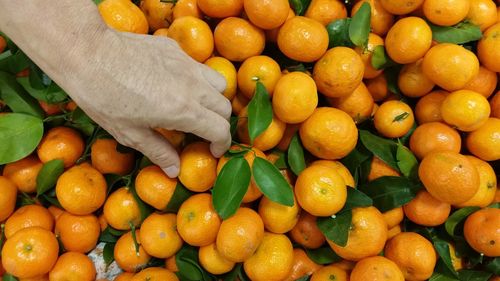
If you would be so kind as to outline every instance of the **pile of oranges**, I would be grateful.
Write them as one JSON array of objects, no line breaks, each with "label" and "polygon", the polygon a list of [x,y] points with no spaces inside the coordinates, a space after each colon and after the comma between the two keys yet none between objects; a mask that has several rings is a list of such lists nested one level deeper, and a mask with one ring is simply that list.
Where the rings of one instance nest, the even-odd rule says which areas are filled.
[{"label": "pile of oranges", "polygon": [[[127,0],[99,0],[98,8],[104,21],[115,30],[172,38],[191,58],[216,70],[228,81],[223,95],[232,103],[235,146],[219,160],[210,154],[209,143],[178,131],[157,130],[179,150],[181,162],[179,178],[169,178],[163,171],[136,152],[120,146],[110,135],[94,133],[90,138],[75,128],[46,123],[46,132],[34,152],[20,160],[0,166],[0,197],[1,249],[0,276],[22,281],[97,280],[135,281],[202,280],[346,280],[356,281],[399,280],[480,280],[500,280],[500,194],[497,181],[500,156],[500,6],[492,0],[361,0],[356,2],[335,0],[290,1],[286,0],[143,0],[138,3]],[[212,191],[223,169],[234,155],[242,156],[251,168],[257,157],[274,163],[293,191],[293,206],[286,206],[270,199],[252,177],[236,212],[225,219],[215,209]],[[370,4],[369,32],[365,46],[332,44],[331,24],[361,12],[364,3]],[[273,114],[268,126],[254,138],[249,133],[249,118],[259,119],[249,109],[259,83],[265,88]],[[124,272],[114,278],[96,270],[95,262],[86,255],[103,242],[105,263],[115,262]],[[483,35],[480,39],[465,43],[437,40],[435,35],[443,30],[462,36],[472,26]],[[40,172],[55,161],[60,161],[60,172],[55,172],[54,188],[40,192]],[[47,117],[75,112],[75,102],[52,104],[39,101]],[[354,195],[378,185],[381,194],[371,191],[368,205],[358,205]],[[384,48],[386,67],[378,67],[373,63],[376,50]],[[413,186],[388,186],[402,178]],[[400,199],[396,193],[408,191],[412,198]],[[343,230],[348,235],[344,244],[337,239]],[[6,49],[6,41],[0,36],[0,53]],[[0,101],[3,116],[11,114]]]}]

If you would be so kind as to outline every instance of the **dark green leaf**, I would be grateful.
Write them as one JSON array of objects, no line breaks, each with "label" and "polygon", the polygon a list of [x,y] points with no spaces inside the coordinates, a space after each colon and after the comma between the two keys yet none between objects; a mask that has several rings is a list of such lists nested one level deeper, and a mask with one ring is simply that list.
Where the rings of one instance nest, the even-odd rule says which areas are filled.
[{"label": "dark green leaf", "polygon": [[116,243],[117,241],[120,236],[114,235],[115,231],[110,227],[108,226],[101,234],[99,238],[100,243],[101,242],[110,243]]},{"label": "dark green leaf", "polygon": [[500,209],[500,202],[496,202],[498,203],[494,203],[488,206],[488,208],[495,208]]},{"label": "dark green leaf", "polygon": [[255,182],[263,194],[271,200],[277,203],[288,206],[294,206],[294,197],[292,189],[289,184],[284,177],[276,167],[268,161],[264,159],[259,157],[255,157],[252,167],[252,174],[254,178]]},{"label": "dark green leaf", "polygon": [[354,188],[348,187],[347,190],[347,197],[346,202],[342,210],[341,211],[351,210],[354,208],[361,207],[365,207],[372,206],[373,202],[373,200],[368,196],[359,190]]},{"label": "dark green leaf", "polygon": [[434,40],[440,43],[447,43],[462,44],[474,41],[481,39],[482,35],[480,27],[469,22],[462,22],[454,26],[440,26],[428,23],[431,28],[432,32],[433,40]]},{"label": "dark green leaf", "polygon": [[33,152],[42,138],[43,134],[43,123],[41,119],[29,115],[14,113],[8,113],[0,116],[0,165],[16,161],[21,159],[27,156]]},{"label": "dark green leaf", "polygon": [[14,76],[4,72],[0,72],[0,97],[14,113],[22,113],[30,115],[37,117],[42,118],[44,115],[43,111],[35,99],[30,96],[17,82]]},{"label": "dark green leaf", "polygon": [[361,186],[358,188],[373,200],[373,205],[382,212],[385,212],[403,205],[412,200],[416,195],[420,187],[412,183],[409,179],[402,177],[385,176],[376,179]]},{"label": "dark green leaf", "polygon": [[465,207],[456,211],[451,215],[450,215],[445,223],[445,228],[447,232],[450,236],[454,236],[455,235],[456,227],[462,222],[471,214],[476,211],[480,209],[479,207]]},{"label": "dark green leaf", "polygon": [[342,247],[347,245],[349,230],[351,226],[352,214],[352,210],[346,210],[348,211],[343,211],[332,217],[322,217],[317,219],[317,225],[326,238],[332,241],[336,244]]},{"label": "dark green leaf", "polygon": [[346,167],[350,172],[353,176],[354,175],[356,171],[362,163],[368,160],[372,157],[372,153],[365,148],[360,141],[358,143],[355,149],[348,154],[347,156],[340,160]]},{"label": "dark green leaf", "polygon": [[488,272],[471,270],[463,270],[459,271],[459,280],[462,281],[488,281],[492,274]]},{"label": "dark green leaf", "polygon": [[407,112],[405,112],[395,117],[392,122],[400,122],[404,120],[410,116],[411,115]]},{"label": "dark green leaf", "polygon": [[409,131],[402,137],[398,139],[401,144],[408,144],[408,142],[411,136],[417,127],[417,122],[413,122],[413,124]]},{"label": "dark green leaf", "polygon": [[342,258],[335,253],[329,246],[325,246],[317,249],[312,250],[310,249],[306,249],[306,253],[311,260],[318,264],[325,265],[332,264],[330,263],[338,262],[342,260]]},{"label": "dark green leaf", "polygon": [[242,263],[237,263],[231,271],[227,273],[222,276],[222,281],[236,281],[239,273],[240,272],[242,267]]},{"label": "dark green leaf", "polygon": [[234,137],[237,131],[237,125],[239,118],[236,116],[231,116],[230,119],[230,130],[231,136],[233,136]]},{"label": "dark green leaf", "polygon": [[40,198],[50,203],[50,204],[55,206],[61,209],[63,209],[62,205],[60,203],[55,195],[51,196],[50,196],[46,194],[42,194]]},{"label": "dark green leaf", "polygon": [[278,158],[274,163],[274,164],[277,168],[281,170],[282,169],[287,169],[288,167],[286,159],[286,157],[285,153],[279,150],[273,150],[272,154],[274,154],[278,156]]},{"label": "dark green leaf", "polygon": [[11,74],[16,74],[29,67],[31,62],[27,56],[20,50],[14,50],[12,49],[8,51],[3,53],[0,57],[0,70],[8,72]]},{"label": "dark green leaf", "polygon": [[234,214],[238,209],[250,183],[251,173],[249,164],[243,157],[233,157],[223,167],[218,175],[212,192],[213,194],[213,204],[215,209],[221,218],[224,219],[228,218]]},{"label": "dark green leaf", "polygon": [[398,85],[398,81],[399,73],[402,67],[401,65],[396,65],[394,66],[388,67],[384,70],[384,74],[386,78],[387,82],[387,86],[390,92],[391,92],[397,95],[401,96],[401,92]]},{"label": "dark green leaf", "polygon": [[500,257],[495,257],[497,258],[493,258],[492,260],[485,264],[485,268],[490,272],[497,275],[500,275]]},{"label": "dark green leaf", "polygon": [[256,90],[254,95],[248,105],[248,129],[250,138],[252,142],[257,137],[262,133],[268,128],[272,121],[273,116],[272,107],[269,95],[265,87],[261,82],[257,81],[256,84]]},{"label": "dark green leaf", "polygon": [[198,257],[198,253],[197,249],[191,246],[185,244],[179,251],[175,256],[177,266],[179,270],[178,274],[180,275],[180,280],[199,281],[208,281],[215,279],[203,269],[199,264]]},{"label": "dark green leaf", "polygon": [[21,86],[33,97],[38,100],[40,100],[52,104],[61,102],[66,101],[68,97],[66,93],[56,84],[53,81],[48,87],[44,85],[41,71],[31,68],[29,77],[19,77],[16,79]]},{"label": "dark green leaf", "polygon": [[106,243],[103,249],[103,258],[107,268],[114,260],[114,253],[115,243]]},{"label": "dark green leaf", "polygon": [[140,170],[148,166],[153,165],[152,161],[150,159],[145,156],[143,156],[140,161],[139,164],[138,169]]},{"label": "dark green leaf", "polygon": [[54,187],[59,177],[64,171],[64,162],[60,159],[55,159],[45,163],[39,172],[36,179],[36,184],[37,196],[41,195],[53,187]]},{"label": "dark green leaf", "polygon": [[301,16],[304,15],[311,1],[312,0],[289,0],[289,2],[294,11],[297,16]]},{"label": "dark green leaf", "polygon": [[441,273],[434,272],[434,273],[430,279],[428,280],[431,281],[459,281],[458,279],[451,277]]},{"label": "dark green leaf", "polygon": [[370,32],[371,8],[369,3],[364,2],[356,13],[352,18],[351,22],[349,26],[349,37],[352,42],[357,46],[362,48],[366,48],[368,41],[368,36]]},{"label": "dark green leaf", "polygon": [[298,176],[306,167],[304,156],[304,152],[299,138],[297,134],[296,134],[292,137],[288,150],[288,162],[292,171],[294,172],[294,174]]},{"label": "dark green leaf", "polygon": [[383,161],[387,164],[393,168],[397,170],[399,169],[397,162],[396,157],[397,144],[393,141],[377,136],[365,130],[359,130],[360,140],[366,148]]},{"label": "dark green leaf", "polygon": [[380,45],[375,47],[372,53],[371,64],[374,68],[378,70],[393,66],[397,64],[386,54],[384,46]]},{"label": "dark green leaf", "polygon": [[88,117],[80,108],[76,108],[71,115],[70,121],[69,125],[81,131],[84,135],[88,136],[92,135],[97,126],[93,120]]},{"label": "dark green leaf", "polygon": [[297,281],[306,281],[310,280],[311,276],[312,275],[307,275],[303,276],[296,280]]},{"label": "dark green leaf", "polygon": [[329,36],[329,48],[338,47],[338,46],[353,47],[354,45],[349,37],[349,27],[351,22],[351,18],[343,18],[345,19],[340,19],[333,21],[326,26],[327,31]]},{"label": "dark green leaf", "polygon": [[417,179],[418,177],[418,162],[416,158],[412,152],[407,148],[404,146],[398,143],[396,156],[397,162],[399,169],[403,175],[412,179]]},{"label": "dark green leaf", "polygon": [[456,276],[457,276],[457,273],[454,268],[452,262],[450,252],[449,244],[445,241],[436,237],[432,239],[433,241],[434,248],[435,248],[439,256],[446,266],[448,270]]},{"label": "dark green leaf", "polygon": [[171,212],[176,213],[184,201],[188,199],[189,197],[193,195],[193,193],[187,189],[178,181],[174,192],[169,202],[168,202],[167,206],[165,210],[167,212]]},{"label": "dark green leaf", "polygon": [[9,273],[5,273],[2,278],[2,281],[18,281],[18,279],[12,275],[8,274]]}]

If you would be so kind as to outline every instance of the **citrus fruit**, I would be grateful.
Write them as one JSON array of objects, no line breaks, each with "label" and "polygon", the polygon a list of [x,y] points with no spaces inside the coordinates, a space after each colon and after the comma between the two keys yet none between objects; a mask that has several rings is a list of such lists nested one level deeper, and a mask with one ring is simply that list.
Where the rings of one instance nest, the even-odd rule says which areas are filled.
[{"label": "citrus fruit", "polygon": [[185,147],[180,155],[180,172],[178,178],[183,185],[189,190],[197,192],[202,192],[207,190],[214,185],[217,173],[216,175],[217,159],[211,154],[209,144],[204,142],[194,142]]},{"label": "citrus fruit", "polygon": [[346,185],[347,186],[351,187],[355,187],[355,182],[353,177],[349,170],[342,163],[338,161],[326,160],[317,160],[313,162],[309,165],[321,165],[329,167],[334,169],[343,179]]},{"label": "citrus fruit", "polygon": [[432,32],[430,28],[423,19],[416,17],[407,17],[397,21],[389,30],[385,39],[385,46],[387,53],[391,59],[398,63],[403,64],[413,63],[424,56],[431,46],[432,40]]},{"label": "citrus fruit", "polygon": [[96,247],[101,231],[99,220],[96,216],[92,215],[79,216],[73,215],[67,212],[63,212],[56,221],[55,231],[61,241],[64,248],[68,251],[83,253],[87,253]]},{"label": "citrus fruit", "polygon": [[2,222],[8,218],[13,212],[15,208],[17,197],[16,199],[17,193],[17,189],[13,182],[4,176],[0,176],[0,204],[3,208],[0,208],[0,222]]},{"label": "citrus fruit", "polygon": [[435,85],[434,82],[425,76],[422,69],[422,58],[417,61],[409,64],[404,65],[399,74],[398,79],[398,85],[401,91],[404,95],[409,97],[416,98],[421,97],[431,92]]},{"label": "citrus fruit", "polygon": [[309,5],[304,15],[304,16],[315,20],[321,23],[325,26],[331,22],[338,19],[343,19],[347,17],[347,10],[343,2],[338,0],[312,0]]},{"label": "citrus fruit", "polygon": [[379,102],[383,100],[387,97],[389,96],[389,91],[387,85],[387,80],[385,76],[386,75],[378,75],[378,76],[372,79],[368,79],[364,82],[369,92],[372,96],[375,102]]},{"label": "citrus fruit", "polygon": [[288,275],[288,277],[284,280],[288,281],[289,280],[296,280],[302,277],[307,275],[311,275],[322,267],[322,266],[316,263],[309,258],[304,250],[299,248],[293,248],[293,263],[292,268]]},{"label": "citrus fruit", "polygon": [[136,199],[128,187],[123,187],[116,190],[110,194],[106,201],[104,205],[103,212],[105,218],[108,224],[114,228],[120,230],[130,230],[132,225],[136,226],[139,225],[142,219],[140,210],[139,205]]},{"label": "citrus fruit", "polygon": [[231,61],[243,61],[248,58],[260,55],[264,49],[265,45],[265,35],[263,31],[245,19],[233,17],[229,17],[222,20],[216,27],[214,33],[215,46],[219,54]]},{"label": "citrus fruit", "polygon": [[243,94],[248,98],[252,98],[256,88],[256,82],[261,82],[264,86],[269,94],[269,95],[273,95],[275,87],[281,76],[281,70],[279,65],[273,58],[266,56],[254,56],[245,60],[239,68],[237,73],[238,87]]},{"label": "citrus fruit", "polygon": [[378,178],[385,176],[400,176],[399,172],[397,171],[382,160],[378,157],[374,156],[371,161],[370,166],[370,171],[367,177],[367,181],[372,181]]},{"label": "citrus fruit", "polygon": [[500,227],[500,209],[494,208],[484,208],[473,213],[465,220],[464,231],[465,238],[468,244],[476,251],[489,257],[496,257],[500,255],[500,234],[498,230]]},{"label": "citrus fruit", "polygon": [[491,165],[487,162],[473,156],[466,156],[469,160],[476,168],[478,172],[479,176],[479,188],[472,198],[465,202],[459,205],[459,207],[472,206],[485,207],[489,205],[494,201],[497,184],[497,179],[494,171]]},{"label": "citrus fruit", "polygon": [[[272,149],[279,143],[283,136],[286,128],[286,124],[274,115],[273,116],[272,121],[266,129],[253,140],[253,146],[258,149],[262,151],[266,151]],[[238,136],[241,142],[245,143],[249,143],[251,142],[249,134],[248,123],[248,108],[244,107],[240,112],[238,116],[237,131]]]},{"label": "citrus fruit", "polygon": [[468,15],[471,1],[467,0],[425,0],[422,7],[425,17],[431,22],[437,25],[446,26],[451,26],[456,24],[462,21]]},{"label": "citrus fruit", "polygon": [[390,13],[396,15],[402,15],[410,13],[414,11],[420,7],[424,1],[425,0],[406,0],[402,1],[394,0],[381,0],[380,2],[383,8]]},{"label": "citrus fruit", "polygon": [[97,6],[100,14],[106,24],[110,27],[118,31],[144,34],[148,33],[149,28],[147,19],[139,7],[130,1],[126,0],[104,0]]},{"label": "citrus fruit", "polygon": [[224,1],[212,0],[197,0],[197,4],[200,10],[206,15],[210,17],[219,18],[224,18],[236,16],[239,16],[243,10],[243,0],[228,0]]},{"label": "citrus fruit", "polygon": [[136,272],[144,268],[150,259],[151,258],[147,252],[146,252],[141,244],[140,235],[140,230],[135,230],[135,238],[138,244],[136,247],[131,231],[124,234],[119,238],[115,245],[114,252],[114,258],[116,262],[120,268],[127,272]]},{"label": "citrus fruit", "polygon": [[56,263],[49,273],[49,279],[55,281],[94,281],[96,278],[96,269],[94,264],[90,258],[83,254],[78,252],[70,252],[65,253],[59,257]]},{"label": "citrus fruit", "polygon": [[271,201],[268,197],[263,197],[260,201],[258,209],[258,212],[261,217],[264,224],[265,229],[271,232],[281,234],[288,232],[295,226],[299,218],[300,208],[295,198],[294,199],[294,205],[290,207]]},{"label": "citrus fruit", "polygon": [[358,262],[353,269],[350,276],[350,281],[364,281],[368,280],[377,281],[387,280],[396,281],[404,281],[405,279],[404,275],[395,263],[389,259],[381,256],[375,256],[373,257],[368,257]]},{"label": "citrus fruit", "polygon": [[55,159],[59,159],[63,160],[65,169],[74,165],[78,159],[82,156],[85,146],[83,139],[77,131],[73,129],[65,127],[56,127],[49,130],[44,136],[37,148],[37,153],[40,160],[44,163]]},{"label": "citrus fruit", "polygon": [[425,226],[437,226],[443,224],[447,219],[450,213],[451,209],[451,205],[447,203],[440,201],[433,197],[430,193],[425,190],[420,190],[417,194],[411,201],[403,206],[403,209],[406,217],[411,221],[417,224]]},{"label": "citrus fruit", "polygon": [[243,2],[246,15],[251,22],[258,27],[267,30],[279,27],[285,22],[289,13],[290,6],[288,0],[244,0]]},{"label": "citrus fruit", "polygon": [[430,122],[436,122],[443,121],[441,114],[441,105],[445,98],[448,92],[437,90],[429,93],[419,99],[415,107],[415,116],[419,124]]},{"label": "citrus fruit", "polygon": [[299,244],[306,248],[310,249],[314,249],[318,248],[325,243],[325,237],[321,231],[318,227],[316,223],[317,218],[314,216],[304,211],[302,211],[298,220],[295,225],[289,233],[291,238],[294,242]]},{"label": "citrus fruit", "polygon": [[380,36],[384,36],[388,31],[393,24],[394,16],[386,10],[383,7],[380,0],[363,0],[357,2],[352,8],[351,13],[351,17],[355,15],[358,11],[363,3],[367,3],[370,4],[371,9],[370,26],[373,32]]},{"label": "citrus fruit", "polygon": [[363,78],[368,79],[374,78],[381,74],[383,70],[382,69],[378,70],[373,67],[372,62],[372,55],[374,51],[376,46],[384,46],[384,40],[378,35],[374,33],[369,33],[368,40],[367,44],[365,48],[360,47],[356,47],[355,50],[361,58],[365,66]]},{"label": "citrus fruit", "polygon": [[349,280],[349,274],[343,269],[336,265],[328,265],[319,269],[315,272],[312,275],[310,281],[321,281],[326,280],[345,281]]},{"label": "citrus fruit", "polygon": [[177,184],[177,179],[169,178],[157,165],[150,165],[140,170],[135,180],[135,186],[137,194],[141,200],[159,210],[164,210],[168,205],[175,191]]},{"label": "citrus fruit", "polygon": [[480,94],[476,92],[468,90],[459,90],[447,95],[441,106],[441,114],[445,122],[455,127],[459,130],[467,132],[474,131],[483,125],[487,121],[491,111],[490,106],[486,98]]},{"label": "citrus fruit", "polygon": [[500,36],[498,36],[500,29],[500,21],[490,27],[484,31],[483,36],[479,41],[477,47],[477,54],[480,61],[482,65],[483,65],[491,71],[500,72],[500,67],[498,63],[500,56],[498,51],[497,51],[500,47]]},{"label": "citrus fruit", "polygon": [[140,236],[141,245],[148,254],[157,258],[167,258],[175,254],[182,246],[183,242],[177,231],[177,216],[174,214],[163,214],[153,213],[146,218],[141,225]]},{"label": "citrus fruit", "polygon": [[410,142],[409,146],[411,150],[417,158],[422,159],[429,153],[435,151],[451,151],[459,153],[461,149],[461,139],[459,133],[454,129],[445,124],[438,122],[429,122],[418,126],[410,137]]},{"label": "citrus fruit", "polygon": [[226,88],[223,93],[226,98],[230,100],[236,95],[237,87],[237,74],[236,69],[230,61],[225,58],[221,57],[212,57],[207,60],[203,63],[218,72],[225,78],[226,82]]},{"label": "citrus fruit", "polygon": [[174,8],[173,9],[173,18],[174,20],[181,17],[186,16],[191,16],[199,18],[202,18],[202,13],[199,7],[198,8],[197,0],[178,0],[175,4]]},{"label": "citrus fruit", "polygon": [[467,136],[466,141],[466,145],[469,151],[476,156],[483,160],[488,161],[494,161],[500,159],[500,150],[498,149],[500,142],[500,118],[489,118],[483,125],[476,130],[472,132]]},{"label": "citrus fruit", "polygon": [[414,116],[411,107],[407,104],[401,101],[393,100],[382,103],[376,112],[374,116],[374,123],[375,127],[379,133],[385,137],[392,138],[396,138],[404,136],[410,130],[414,123]]},{"label": "citrus fruit", "polygon": [[223,274],[228,272],[232,270],[235,264],[235,263],[224,258],[218,251],[216,247],[215,243],[213,243],[208,245],[200,247],[198,255],[200,264],[204,269],[213,274]]},{"label": "citrus fruit", "polygon": [[387,225],[388,229],[390,229],[398,225],[402,222],[404,218],[404,214],[403,209],[402,207],[397,207],[392,209],[382,213],[382,214]]},{"label": "citrus fruit", "polygon": [[330,104],[334,107],[339,109],[349,114],[356,124],[360,123],[364,121],[370,117],[374,107],[374,101],[372,96],[362,81],[357,88],[350,95],[337,98],[329,98],[328,100]]},{"label": "citrus fruit", "polygon": [[105,174],[111,174],[124,175],[128,173],[133,169],[134,163],[134,152],[127,152],[123,153],[117,150],[118,144],[116,140],[110,139],[98,139],[91,145],[91,158],[92,166],[97,169],[100,173]]},{"label": "citrus fruit", "polygon": [[35,192],[37,183],[36,180],[37,176],[43,165],[38,158],[34,155],[30,155],[20,160],[6,164],[3,170],[3,176],[7,178],[15,184],[20,192],[31,193]]},{"label": "citrus fruit", "polygon": [[150,267],[140,271],[131,278],[131,281],[177,281],[179,280],[177,276],[172,272],[166,269],[158,267]]},{"label": "citrus fruit", "polygon": [[185,52],[194,59],[199,62],[203,62],[209,58],[212,54],[214,49],[214,38],[211,30],[207,23],[198,18],[190,16],[186,16],[174,20],[170,26],[168,32],[168,37],[169,37],[176,41]]},{"label": "citrus fruit", "polygon": [[140,7],[146,17],[147,21],[148,21],[149,29],[153,32],[161,28],[168,28],[173,20],[172,16],[173,14],[173,10],[174,4],[172,3],[164,2],[160,0],[141,0]]},{"label": "citrus fruit", "polygon": [[487,98],[489,98],[494,92],[496,88],[497,82],[498,81],[496,73],[482,66],[480,66],[478,74],[471,80],[469,82],[464,88],[466,90],[470,90],[479,93]]},{"label": "citrus fruit", "polygon": [[42,206],[38,205],[25,205],[14,211],[10,217],[5,221],[5,225],[4,234],[7,239],[11,238],[15,233],[23,229],[37,226],[52,232],[54,225],[54,219],[48,210]]}]

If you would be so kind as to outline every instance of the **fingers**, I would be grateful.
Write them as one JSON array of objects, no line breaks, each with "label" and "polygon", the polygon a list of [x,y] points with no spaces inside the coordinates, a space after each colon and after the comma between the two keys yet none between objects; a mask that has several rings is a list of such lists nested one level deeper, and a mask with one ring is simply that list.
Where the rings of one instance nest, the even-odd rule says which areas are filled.
[{"label": "fingers", "polygon": [[225,78],[219,73],[211,68],[203,64],[200,64],[201,71],[204,77],[218,92],[222,93],[226,88],[227,83],[226,82]]}]

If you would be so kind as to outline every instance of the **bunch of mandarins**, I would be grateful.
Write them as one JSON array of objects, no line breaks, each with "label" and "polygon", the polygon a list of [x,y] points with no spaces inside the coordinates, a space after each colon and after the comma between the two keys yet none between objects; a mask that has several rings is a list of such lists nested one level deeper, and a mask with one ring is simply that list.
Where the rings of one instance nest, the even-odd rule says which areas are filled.
[{"label": "bunch of mandarins", "polygon": [[[119,144],[98,126],[89,133],[76,126],[54,122],[59,116],[66,118],[78,110],[75,102],[39,103],[45,115],[43,140],[23,157],[0,166],[1,275],[7,280],[79,280],[156,281],[181,280],[349,280],[353,281],[404,280],[500,280],[500,194],[497,179],[500,169],[500,1],[484,0],[366,0],[357,1],[323,0],[141,0],[99,0],[98,9],[106,23],[118,31],[169,37],[194,59],[218,71],[228,81],[223,95],[232,102],[233,146],[220,160],[211,155],[208,142],[181,132],[157,129],[181,153],[180,177],[171,178],[140,154]],[[87,255],[100,243],[105,244],[103,254],[107,266],[114,262],[124,271],[115,278],[97,271],[94,262]],[[0,101],[0,120],[16,111]],[[8,51],[6,40],[0,35],[0,52]],[[31,69],[17,73],[17,77],[29,77]]]}]

